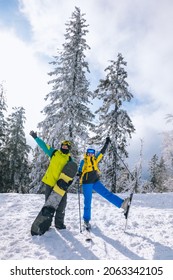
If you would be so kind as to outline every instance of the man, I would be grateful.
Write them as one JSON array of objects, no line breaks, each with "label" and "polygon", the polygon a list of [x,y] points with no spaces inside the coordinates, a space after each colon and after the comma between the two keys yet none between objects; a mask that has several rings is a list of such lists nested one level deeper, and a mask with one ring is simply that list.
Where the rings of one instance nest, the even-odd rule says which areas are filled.
[{"label": "man", "polygon": [[[57,182],[62,170],[67,163],[72,160],[71,158],[70,151],[71,145],[70,141],[63,141],[61,144],[60,150],[57,150],[50,146],[46,144],[43,140],[38,137],[36,132],[32,131],[31,130],[30,134],[35,140],[39,146],[50,158],[50,162],[45,174],[42,179],[42,181],[45,187],[45,199],[47,202],[54,187]],[[55,227],[58,229],[65,229],[66,227],[64,223],[65,214],[65,210],[67,202],[67,193],[65,192],[56,210],[54,207],[44,207],[44,212],[46,212],[46,216],[50,214],[51,220],[53,217],[55,211]]]},{"label": "man", "polygon": [[100,152],[95,155],[95,150],[90,148],[88,148],[85,155],[84,154],[84,158],[80,163],[80,165],[78,170],[78,174],[80,177],[80,183],[82,184],[84,199],[84,215],[83,213],[84,225],[88,228],[92,227],[91,226],[89,222],[91,218],[91,212],[92,192],[93,190],[100,194],[102,196],[110,202],[119,208],[123,208],[126,212],[129,199],[128,197],[124,200],[112,193],[101,183],[99,179],[99,175],[100,171],[99,172],[98,164],[102,158],[105,152],[110,141],[110,137],[107,137],[104,145]]}]

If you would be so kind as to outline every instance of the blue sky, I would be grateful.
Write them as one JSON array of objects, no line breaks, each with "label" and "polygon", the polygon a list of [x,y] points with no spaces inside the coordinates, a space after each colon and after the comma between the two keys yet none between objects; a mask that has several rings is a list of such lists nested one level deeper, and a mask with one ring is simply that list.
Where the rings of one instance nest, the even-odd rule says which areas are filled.
[{"label": "blue sky", "polygon": [[[173,113],[173,104],[172,100],[173,90],[172,76],[173,70],[173,46],[172,31],[173,21],[172,17],[173,11],[173,0],[167,0],[81,0],[0,0],[0,82],[4,81],[9,109],[13,106],[23,106],[26,110],[26,136],[32,128],[37,130],[37,124],[42,118],[40,112],[45,105],[44,97],[51,89],[47,84],[49,77],[47,73],[52,69],[49,63],[56,54],[56,49],[61,47],[64,42],[65,26],[76,6],[84,13],[89,32],[87,36],[87,43],[91,48],[86,55],[91,73],[89,77],[91,88],[95,88],[99,79],[104,77],[104,70],[108,65],[110,60],[116,60],[118,52],[122,53],[127,64],[128,77],[127,81],[134,98],[132,102],[128,107],[129,113],[136,130],[129,147],[130,155],[134,164],[139,160],[140,139],[143,139],[143,153],[146,161],[156,153],[161,153],[161,132],[172,129],[171,124],[166,124],[165,119],[166,114]],[[27,136],[29,144],[31,144],[30,136]]]},{"label": "blue sky", "polygon": [[20,5],[18,1],[16,0],[10,0],[6,1],[4,0],[0,0],[0,26],[8,29],[13,27],[15,31],[17,36],[24,40],[29,40],[31,35],[30,25],[28,20],[25,17],[20,11],[19,7]]}]

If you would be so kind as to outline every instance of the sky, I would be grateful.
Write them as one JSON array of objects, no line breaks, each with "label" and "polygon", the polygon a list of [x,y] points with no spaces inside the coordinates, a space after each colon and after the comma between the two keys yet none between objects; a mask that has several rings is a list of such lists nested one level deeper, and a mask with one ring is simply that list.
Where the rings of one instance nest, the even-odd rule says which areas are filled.
[{"label": "sky", "polygon": [[72,0],[0,0],[0,82],[3,82],[6,92],[7,102],[9,111],[13,107],[23,106],[26,111],[26,135],[28,144],[33,145],[33,141],[29,135],[29,130],[37,130],[37,124],[45,117],[40,113],[46,104],[44,98],[51,89],[47,84],[50,79],[48,74],[52,69],[49,63],[56,54],[57,49],[61,49],[64,42],[65,26],[77,6],[85,16],[89,32],[86,37],[87,43],[91,48],[86,54],[86,59],[89,63],[90,73],[89,78],[91,89],[96,89],[100,78],[104,78],[104,70],[109,64],[110,59],[116,61],[118,53],[122,53],[127,65],[126,70],[128,74],[127,82],[130,90],[134,97],[128,106],[128,113],[135,127],[136,131],[130,143],[129,150],[129,155],[134,165],[138,162],[142,139],[143,147],[144,166],[155,153],[160,154],[162,150],[162,132],[172,129],[172,124],[166,124],[165,115],[173,113],[173,104],[172,100],[173,88],[172,78],[173,68],[173,39],[172,35],[173,27],[173,0],[167,0]]}]

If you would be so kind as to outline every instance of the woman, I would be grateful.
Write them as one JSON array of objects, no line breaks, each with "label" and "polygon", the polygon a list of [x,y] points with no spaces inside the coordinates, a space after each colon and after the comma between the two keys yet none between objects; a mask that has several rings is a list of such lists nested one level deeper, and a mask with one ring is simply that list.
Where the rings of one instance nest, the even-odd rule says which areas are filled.
[{"label": "woman", "polygon": [[88,228],[92,227],[91,226],[89,222],[91,219],[91,212],[92,192],[93,190],[99,194],[107,200],[116,206],[116,207],[121,208],[126,212],[129,201],[129,197],[124,200],[119,197],[111,192],[103,185],[99,179],[99,175],[100,171],[99,172],[98,164],[103,157],[104,154],[110,142],[110,138],[108,136],[104,145],[102,149],[95,156],[95,150],[90,148],[88,148],[85,155],[83,160],[81,160],[78,171],[78,175],[80,176],[80,183],[82,186],[84,198],[84,215],[83,213],[84,225]]}]

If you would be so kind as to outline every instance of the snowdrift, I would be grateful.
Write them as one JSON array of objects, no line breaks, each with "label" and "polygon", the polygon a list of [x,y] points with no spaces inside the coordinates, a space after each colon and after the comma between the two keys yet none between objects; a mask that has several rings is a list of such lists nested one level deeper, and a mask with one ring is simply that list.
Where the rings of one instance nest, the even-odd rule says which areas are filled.
[{"label": "snowdrift", "polygon": [[[64,260],[173,260],[173,193],[151,194],[135,194],[129,216],[127,231],[124,233],[125,220],[121,209],[116,208],[97,194],[93,194],[92,215],[92,243],[86,243],[84,233],[80,233],[79,228],[79,218],[78,199],[77,194],[69,194],[65,221],[67,228],[66,230],[57,231],[53,224],[49,231],[42,236],[30,236],[30,226],[44,202],[44,195],[39,194],[0,194],[0,260],[7,260],[11,259],[16,260],[33,259],[42,260],[55,259]],[[83,205],[83,197],[81,194],[81,213]],[[124,193],[121,197],[127,197]]]}]

